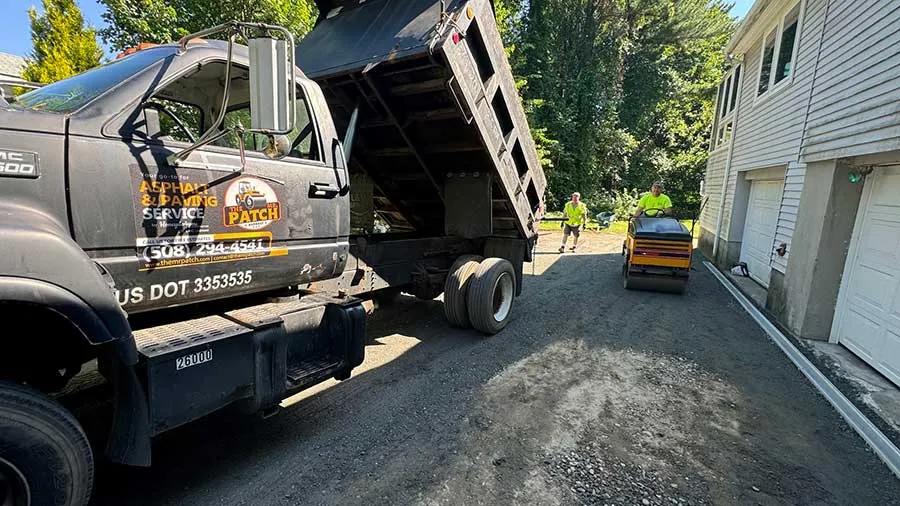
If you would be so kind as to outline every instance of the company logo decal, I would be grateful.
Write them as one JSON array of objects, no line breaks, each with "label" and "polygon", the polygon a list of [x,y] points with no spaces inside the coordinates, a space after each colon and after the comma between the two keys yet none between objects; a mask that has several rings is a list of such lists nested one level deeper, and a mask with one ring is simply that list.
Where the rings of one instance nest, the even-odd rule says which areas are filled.
[{"label": "company logo decal", "polygon": [[224,196],[223,219],[225,227],[239,227],[246,230],[261,230],[280,220],[282,215],[281,205],[275,192],[268,184],[258,178],[248,177],[243,177],[230,184]]}]

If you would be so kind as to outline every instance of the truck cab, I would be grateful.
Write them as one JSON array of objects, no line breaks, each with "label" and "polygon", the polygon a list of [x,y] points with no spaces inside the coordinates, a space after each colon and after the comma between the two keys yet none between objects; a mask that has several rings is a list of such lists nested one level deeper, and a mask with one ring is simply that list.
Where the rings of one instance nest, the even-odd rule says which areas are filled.
[{"label": "truck cab", "polygon": [[[225,117],[216,134],[240,124],[249,129],[251,115],[247,49],[241,45],[234,48],[230,70],[228,102],[222,111],[227,42],[195,41],[182,52],[177,44],[149,47],[77,77],[49,85],[13,104],[10,116],[33,112],[60,116],[62,129],[34,149],[44,174],[68,172],[68,196],[47,210],[45,198],[32,200],[33,208],[50,213],[69,230],[76,245],[112,280],[119,305],[130,314],[215,299],[227,291],[229,296],[263,291],[323,279],[341,271],[348,257],[349,196],[333,189],[348,179],[339,141],[320,90],[296,69],[296,124],[287,155],[277,160],[266,156],[263,135],[230,132],[173,164],[169,157],[198,141],[221,114]],[[58,185],[58,180],[15,180],[15,184],[32,186],[36,195],[45,195],[44,185]],[[56,160],[47,153],[49,147],[66,157]],[[6,143],[24,149],[12,138]]]}]

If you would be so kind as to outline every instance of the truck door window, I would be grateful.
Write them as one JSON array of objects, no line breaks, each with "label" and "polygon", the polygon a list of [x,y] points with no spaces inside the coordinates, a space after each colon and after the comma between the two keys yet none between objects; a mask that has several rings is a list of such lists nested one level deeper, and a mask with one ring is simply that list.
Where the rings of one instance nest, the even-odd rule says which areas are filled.
[{"label": "truck door window", "polygon": [[[320,160],[317,136],[305,96],[302,89],[298,88],[297,98],[296,121],[295,129],[288,136],[292,143],[292,148],[288,156],[298,158],[312,160]],[[250,125],[250,107],[249,102],[241,105],[232,107],[226,114],[223,124],[223,128],[230,128],[235,126],[239,123],[248,129]],[[266,145],[264,135],[245,133],[244,137],[245,149],[249,151],[262,151]],[[217,145],[238,149],[239,145],[237,135],[229,132]]]},{"label": "truck door window", "polygon": [[202,132],[202,110],[198,105],[183,103],[157,97],[154,97],[145,102],[143,109],[143,131],[148,139],[173,140],[184,142],[195,142]]}]

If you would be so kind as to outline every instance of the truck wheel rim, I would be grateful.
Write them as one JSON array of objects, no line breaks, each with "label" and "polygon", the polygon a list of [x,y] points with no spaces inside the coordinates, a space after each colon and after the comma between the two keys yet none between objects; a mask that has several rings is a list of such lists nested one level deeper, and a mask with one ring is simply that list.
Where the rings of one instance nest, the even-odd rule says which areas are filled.
[{"label": "truck wheel rim", "polygon": [[513,292],[513,284],[512,279],[508,273],[502,273],[495,283],[493,294],[493,317],[496,322],[501,322],[506,319],[512,306]]},{"label": "truck wheel rim", "polygon": [[30,506],[30,490],[24,476],[18,468],[8,461],[0,457],[0,506]]}]

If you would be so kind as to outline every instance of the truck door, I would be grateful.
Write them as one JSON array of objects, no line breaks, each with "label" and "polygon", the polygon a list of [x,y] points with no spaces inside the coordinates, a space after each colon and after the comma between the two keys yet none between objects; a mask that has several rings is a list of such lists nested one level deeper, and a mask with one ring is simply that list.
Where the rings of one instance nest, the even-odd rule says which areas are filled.
[{"label": "truck door", "polygon": [[[98,141],[72,138],[70,156],[74,164],[91,162],[93,172],[101,172],[116,191],[99,191],[95,184],[72,183],[71,192],[75,235],[113,278],[119,301],[128,311],[133,312],[272,289],[329,278],[341,272],[348,253],[349,199],[338,191],[347,174],[342,158],[326,148],[323,138],[334,138],[329,116],[324,133],[319,116],[328,113],[312,109],[307,90],[312,84],[304,81],[298,89],[297,122],[289,155],[277,161],[264,155],[265,138],[244,133],[244,162],[237,133],[230,133],[173,164],[167,157],[190,146],[214,122],[221,109],[225,61],[214,61],[191,67],[180,75],[158,80],[165,83],[120,115],[126,120],[110,122],[118,136]],[[223,126],[250,125],[249,84],[246,67],[236,64],[232,67],[232,83]],[[97,212],[115,212],[115,219],[96,217]],[[113,230],[95,233],[106,222]],[[128,214],[130,227],[121,225]]]}]

